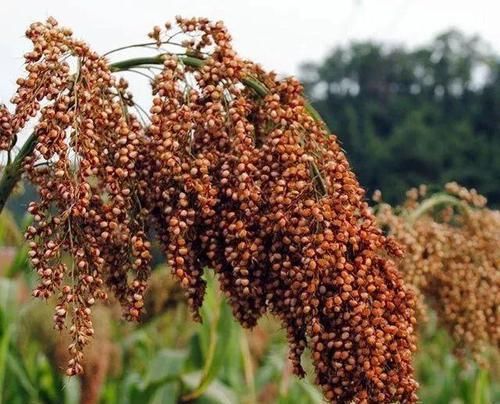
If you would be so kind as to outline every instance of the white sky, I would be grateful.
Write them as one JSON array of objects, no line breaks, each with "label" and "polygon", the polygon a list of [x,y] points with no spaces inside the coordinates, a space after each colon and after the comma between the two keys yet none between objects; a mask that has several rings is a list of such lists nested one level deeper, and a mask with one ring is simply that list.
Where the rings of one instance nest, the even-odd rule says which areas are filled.
[{"label": "white sky", "polygon": [[299,0],[257,0],[251,1],[218,0],[0,0],[0,58],[0,100],[7,102],[14,91],[16,78],[20,75],[23,60],[22,55],[29,47],[29,43],[23,36],[26,28],[31,22],[45,19],[52,15],[63,25],[71,27],[77,36],[88,42],[95,50],[102,52],[127,44],[142,42],[152,27],[173,19],[174,15],[191,16],[204,16],[225,22],[233,36],[235,48],[243,57],[249,58],[283,74],[296,74],[301,62],[321,59],[333,47],[355,39],[371,39],[414,46],[428,41],[437,34],[451,27],[456,27],[468,34],[478,34],[500,52],[500,2],[493,0]]}]

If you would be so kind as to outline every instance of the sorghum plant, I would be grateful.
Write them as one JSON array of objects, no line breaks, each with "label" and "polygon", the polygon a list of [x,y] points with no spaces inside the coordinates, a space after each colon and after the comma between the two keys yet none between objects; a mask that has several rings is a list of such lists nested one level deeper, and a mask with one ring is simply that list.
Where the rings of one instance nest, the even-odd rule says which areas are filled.
[{"label": "sorghum plant", "polygon": [[448,183],[445,188],[446,192],[425,198],[425,187],[410,190],[402,212],[398,213],[388,205],[381,205],[378,216],[380,223],[388,227],[390,231],[406,249],[406,254],[400,265],[400,269],[408,285],[415,289],[419,297],[418,301],[419,313],[425,318],[428,303],[436,312],[439,322],[446,328],[454,340],[456,353],[460,359],[470,355],[481,364],[485,358],[483,354],[488,348],[499,349],[500,342],[500,212],[486,208],[486,199],[473,190],[468,190],[455,183]]},{"label": "sorghum plant", "polygon": [[[33,43],[33,51],[26,55],[27,76],[19,80],[14,113],[2,112],[2,149],[11,149],[20,130],[32,116],[38,121],[27,145],[12,164],[21,164],[30,180],[38,187],[40,199],[28,206],[35,222],[27,229],[31,261],[41,280],[33,295],[44,299],[57,294],[54,319],[57,330],[68,325],[72,339],[68,375],[81,374],[83,350],[94,332],[91,314],[94,303],[112,294],[122,303],[126,319],[138,320],[142,314],[149,269],[151,240],[156,237],[164,250],[173,275],[179,279],[194,318],[198,320],[205,289],[204,268],[213,269],[239,323],[251,328],[264,313],[275,314],[286,330],[295,374],[304,376],[300,358],[307,346],[312,352],[317,382],[329,402],[416,402],[411,356],[415,348],[414,294],[406,289],[391,257],[402,255],[397,243],[382,234],[364,198],[364,194],[338,142],[303,98],[301,84],[295,79],[282,79],[253,63],[239,58],[233,49],[230,36],[223,24],[201,19],[177,19],[175,25],[154,28],[150,35],[161,54],[152,58],[135,59],[111,64],[51,19],[31,26],[26,34]],[[113,73],[135,67],[146,68],[162,66],[152,79],[153,99],[147,124],[132,112],[135,106],[125,81]],[[4,184],[6,190],[20,174],[7,166]],[[163,48],[175,46],[182,51],[177,53]]]}]

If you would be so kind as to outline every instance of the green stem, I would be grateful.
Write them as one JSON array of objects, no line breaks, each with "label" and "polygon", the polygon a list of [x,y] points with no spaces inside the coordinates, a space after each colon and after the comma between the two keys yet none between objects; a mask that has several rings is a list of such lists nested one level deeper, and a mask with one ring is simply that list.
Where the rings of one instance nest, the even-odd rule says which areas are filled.
[{"label": "green stem", "polygon": [[182,402],[191,402],[203,395],[213,379],[210,377],[211,369],[215,359],[218,339],[218,329],[221,312],[221,303],[219,300],[210,325],[210,334],[208,350],[202,373],[202,376],[197,388],[193,391],[187,394],[182,397]]},{"label": "green stem", "polygon": [[[157,56],[130,59],[110,64],[109,66],[112,72],[118,72],[127,70],[136,67],[146,65],[156,65],[163,64],[164,58],[161,54]],[[251,76],[247,76],[242,79],[242,83],[246,86],[254,90],[259,96],[263,97],[269,94],[269,91],[264,84],[257,79]],[[199,69],[205,64],[205,60],[201,58],[189,55],[180,56],[183,63],[188,66]],[[317,121],[323,124],[325,124],[320,115],[314,107],[310,103],[306,101],[305,107],[309,114]]]},{"label": "green stem", "polygon": [[242,359],[246,385],[248,390],[249,398],[249,404],[254,404],[258,402],[256,395],[255,381],[254,370],[248,339],[245,330],[240,330],[240,343]]},{"label": "green stem", "polygon": [[460,208],[464,209],[465,212],[468,212],[468,208],[463,201],[456,197],[445,193],[438,193],[426,200],[414,211],[408,216],[408,220],[410,224],[414,223],[422,216],[431,210],[436,206],[446,204],[444,205],[456,206]]},{"label": "green stem", "polygon": [[[111,72],[116,72],[125,71],[135,67],[147,65],[159,65],[163,64],[164,58],[162,54],[157,56],[130,59],[123,61],[109,64]],[[254,78],[250,77],[246,77],[242,79],[242,83],[248,87],[253,89],[258,95],[263,96],[268,95],[268,90],[264,85]],[[198,69],[202,68],[205,63],[205,60],[194,56],[185,55],[179,57],[183,64]]]}]

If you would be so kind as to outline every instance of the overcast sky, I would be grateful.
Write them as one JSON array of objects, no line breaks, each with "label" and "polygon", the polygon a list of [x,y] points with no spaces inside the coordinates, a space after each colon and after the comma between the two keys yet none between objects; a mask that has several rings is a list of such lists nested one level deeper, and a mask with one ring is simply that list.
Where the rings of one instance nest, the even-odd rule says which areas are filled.
[{"label": "overcast sky", "polygon": [[299,0],[257,0],[251,1],[221,0],[9,0],[0,0],[0,49],[1,55],[0,72],[2,79],[0,83],[0,100],[5,101],[9,100],[14,90],[14,84],[22,66],[22,55],[29,47],[29,43],[23,36],[25,29],[31,22],[45,19],[52,15],[63,25],[71,27],[78,37],[88,42],[95,50],[102,52],[124,45],[143,41],[152,26],[171,20],[175,15],[190,16],[204,16],[225,22],[233,36],[236,50],[243,56],[284,74],[297,74],[300,62],[319,60],[333,47],[355,39],[370,39],[413,46],[429,41],[436,34],[452,27],[458,28],[468,34],[478,34],[500,52],[500,2],[495,0]]}]

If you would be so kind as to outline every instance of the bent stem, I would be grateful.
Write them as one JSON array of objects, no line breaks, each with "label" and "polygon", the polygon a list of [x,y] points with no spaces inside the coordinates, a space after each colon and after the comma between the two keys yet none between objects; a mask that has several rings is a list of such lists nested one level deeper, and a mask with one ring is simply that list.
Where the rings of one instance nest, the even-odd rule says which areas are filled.
[{"label": "bent stem", "polygon": [[[112,72],[116,72],[125,71],[131,68],[146,65],[156,65],[163,64],[164,58],[163,54],[151,57],[135,58],[109,64],[109,66]],[[246,86],[254,90],[259,96],[264,97],[269,94],[269,91],[264,84],[257,79],[251,76],[247,76],[242,79],[242,83]],[[185,65],[198,69],[202,68],[205,63],[205,59],[190,55],[179,56],[180,58]],[[326,126],[320,115],[310,103],[306,101],[305,108],[312,118]]]},{"label": "bent stem", "polygon": [[[28,155],[32,153],[37,143],[37,137],[35,133],[32,133],[24,144],[14,160],[5,166],[0,183],[0,215],[3,210],[7,201],[20,178],[23,172],[24,161]],[[153,65],[161,65],[164,61],[164,55],[159,55],[152,57],[134,58],[109,64],[109,67],[112,72],[119,72],[142,66]],[[265,97],[269,92],[265,85],[257,79],[250,76],[242,78],[242,83],[253,90],[261,97]],[[179,56],[185,65],[198,69],[202,68],[205,64],[205,60],[201,58],[189,55]],[[310,103],[306,101],[305,108],[312,118],[327,127],[319,114]],[[320,174],[318,169],[312,162],[314,174]],[[323,190],[326,195],[326,188]]]},{"label": "bent stem", "polygon": [[449,194],[443,193],[438,193],[426,200],[414,211],[408,216],[408,222],[413,225],[419,218],[437,206],[442,205],[456,206],[457,207],[463,209],[466,214],[469,212],[469,208],[465,205],[463,201],[456,197]]}]

